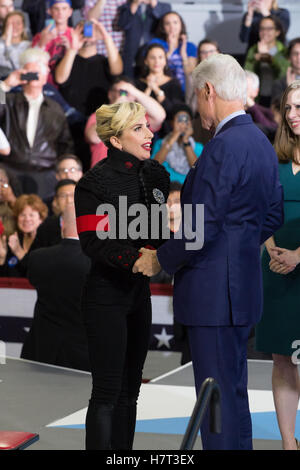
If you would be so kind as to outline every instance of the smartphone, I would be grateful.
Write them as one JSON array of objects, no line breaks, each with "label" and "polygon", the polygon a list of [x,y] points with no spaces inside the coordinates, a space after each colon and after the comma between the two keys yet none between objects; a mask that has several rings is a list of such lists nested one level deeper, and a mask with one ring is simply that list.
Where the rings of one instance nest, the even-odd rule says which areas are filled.
[{"label": "smartphone", "polygon": [[84,25],[83,32],[83,36],[87,38],[89,38],[93,36],[93,24],[90,22],[85,22]]},{"label": "smartphone", "polygon": [[50,18],[51,19],[46,19],[45,23],[45,27],[49,27],[47,26],[51,25],[50,30],[51,31],[53,30],[55,26],[55,22],[54,19]]},{"label": "smartphone", "polygon": [[177,117],[177,122],[182,122],[187,124],[189,121],[189,119],[187,115],[182,115],[182,114]]},{"label": "smartphone", "polygon": [[29,73],[21,74],[21,77],[20,75],[21,80],[29,81],[38,80],[39,78],[38,73],[36,72],[27,72]]}]

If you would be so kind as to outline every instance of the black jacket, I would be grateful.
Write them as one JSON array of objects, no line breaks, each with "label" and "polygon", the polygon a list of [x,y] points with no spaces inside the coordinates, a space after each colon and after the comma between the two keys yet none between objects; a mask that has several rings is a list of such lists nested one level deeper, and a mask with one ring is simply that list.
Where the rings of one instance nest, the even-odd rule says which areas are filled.
[{"label": "black jacket", "polygon": [[39,248],[49,247],[58,244],[62,240],[61,231],[61,225],[60,216],[52,215],[46,218],[39,226],[37,230],[36,236],[31,246],[31,251]]},{"label": "black jacket", "polygon": [[45,97],[41,105],[35,139],[33,147],[31,148],[28,141],[26,131],[26,126],[28,114],[28,103],[22,91],[18,93],[8,93],[6,96],[6,104],[0,107],[0,126],[4,132],[11,146],[11,153],[7,156],[3,156],[2,160],[10,167],[21,170],[42,169],[50,169],[54,167],[57,157],[65,153],[73,153],[73,143],[67,121],[62,108],[53,100]]},{"label": "black jacket", "polygon": [[[75,203],[78,231],[81,244],[84,253],[92,259],[92,273],[113,281],[124,280],[133,280],[140,275],[132,274],[132,267],[139,256],[139,248],[149,245],[156,249],[163,242],[161,238],[161,225],[167,223],[166,219],[162,221],[160,227],[151,225],[150,214],[151,206],[160,205],[167,202],[169,190],[169,175],[165,168],[156,161],[148,160],[142,162],[132,155],[115,149],[109,149],[107,158],[103,160],[90,169],[77,184],[75,191]],[[138,232],[148,228],[148,237],[140,236],[129,233],[129,227],[133,228],[139,214],[126,217],[119,199],[120,196],[126,196],[127,200],[126,210],[135,208],[134,204],[142,204],[147,209],[148,221],[148,227],[137,227]],[[102,204],[110,204],[116,214],[116,225],[111,215],[113,211],[108,210],[109,220],[110,238],[99,239],[96,232],[97,225],[95,217],[98,207]],[[159,229],[159,237],[151,237],[151,229]],[[98,208],[98,214],[105,214],[104,208]],[[119,230],[120,219],[123,224],[123,231]],[[116,237],[112,236],[114,228],[116,228]],[[103,225],[103,233],[108,226]]]},{"label": "black jacket", "polygon": [[85,330],[81,313],[81,296],[83,287],[90,268],[90,260],[83,254],[78,240],[64,239],[58,245],[32,251],[29,256],[27,276],[30,282],[37,290],[37,298],[32,326],[25,340],[21,355],[22,358],[83,370],[89,370],[89,365]]}]

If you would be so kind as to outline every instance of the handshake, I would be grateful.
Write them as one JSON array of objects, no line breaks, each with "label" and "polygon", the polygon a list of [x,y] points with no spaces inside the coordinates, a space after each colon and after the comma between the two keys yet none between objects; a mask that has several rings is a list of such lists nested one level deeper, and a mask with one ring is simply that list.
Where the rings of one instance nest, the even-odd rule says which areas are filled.
[{"label": "handshake", "polygon": [[141,255],[134,265],[132,269],[133,273],[141,273],[146,276],[150,277],[156,275],[161,271],[161,267],[157,259],[156,250],[152,250],[144,248],[141,248],[139,251]]}]

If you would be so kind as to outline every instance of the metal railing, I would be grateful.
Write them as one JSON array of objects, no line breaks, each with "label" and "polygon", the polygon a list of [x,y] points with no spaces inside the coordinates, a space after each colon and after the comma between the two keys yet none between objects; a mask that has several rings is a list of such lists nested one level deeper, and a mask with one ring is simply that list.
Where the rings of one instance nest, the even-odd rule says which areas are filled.
[{"label": "metal railing", "polygon": [[221,397],[219,385],[214,379],[209,377],[202,383],[198,397],[186,431],[181,444],[180,450],[192,450],[204,416],[208,406],[210,406],[210,431],[214,433],[221,433]]}]

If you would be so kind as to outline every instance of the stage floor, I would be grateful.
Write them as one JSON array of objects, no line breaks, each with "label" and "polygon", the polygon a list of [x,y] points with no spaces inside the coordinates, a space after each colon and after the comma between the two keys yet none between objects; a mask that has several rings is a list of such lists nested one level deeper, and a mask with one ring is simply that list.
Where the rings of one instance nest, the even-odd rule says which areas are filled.
[{"label": "stage floor", "polygon": [[[88,373],[12,358],[2,358],[0,364],[1,418],[0,430],[25,431],[39,433],[40,439],[32,445],[27,449],[34,450],[84,450],[84,421],[91,388],[91,377]],[[139,402],[135,441],[134,450],[179,450],[187,425],[195,403],[195,397],[192,368],[190,363],[176,368],[162,375],[142,384]],[[253,427],[254,450],[281,450],[280,436],[275,414],[271,388],[271,373],[272,365],[271,361],[249,360],[249,396]],[[297,428],[296,436],[300,437],[300,411],[298,411]],[[194,449],[201,449],[201,439],[197,438]],[[151,353],[148,359],[148,373],[151,368]],[[160,360],[157,354],[152,360]]]}]

